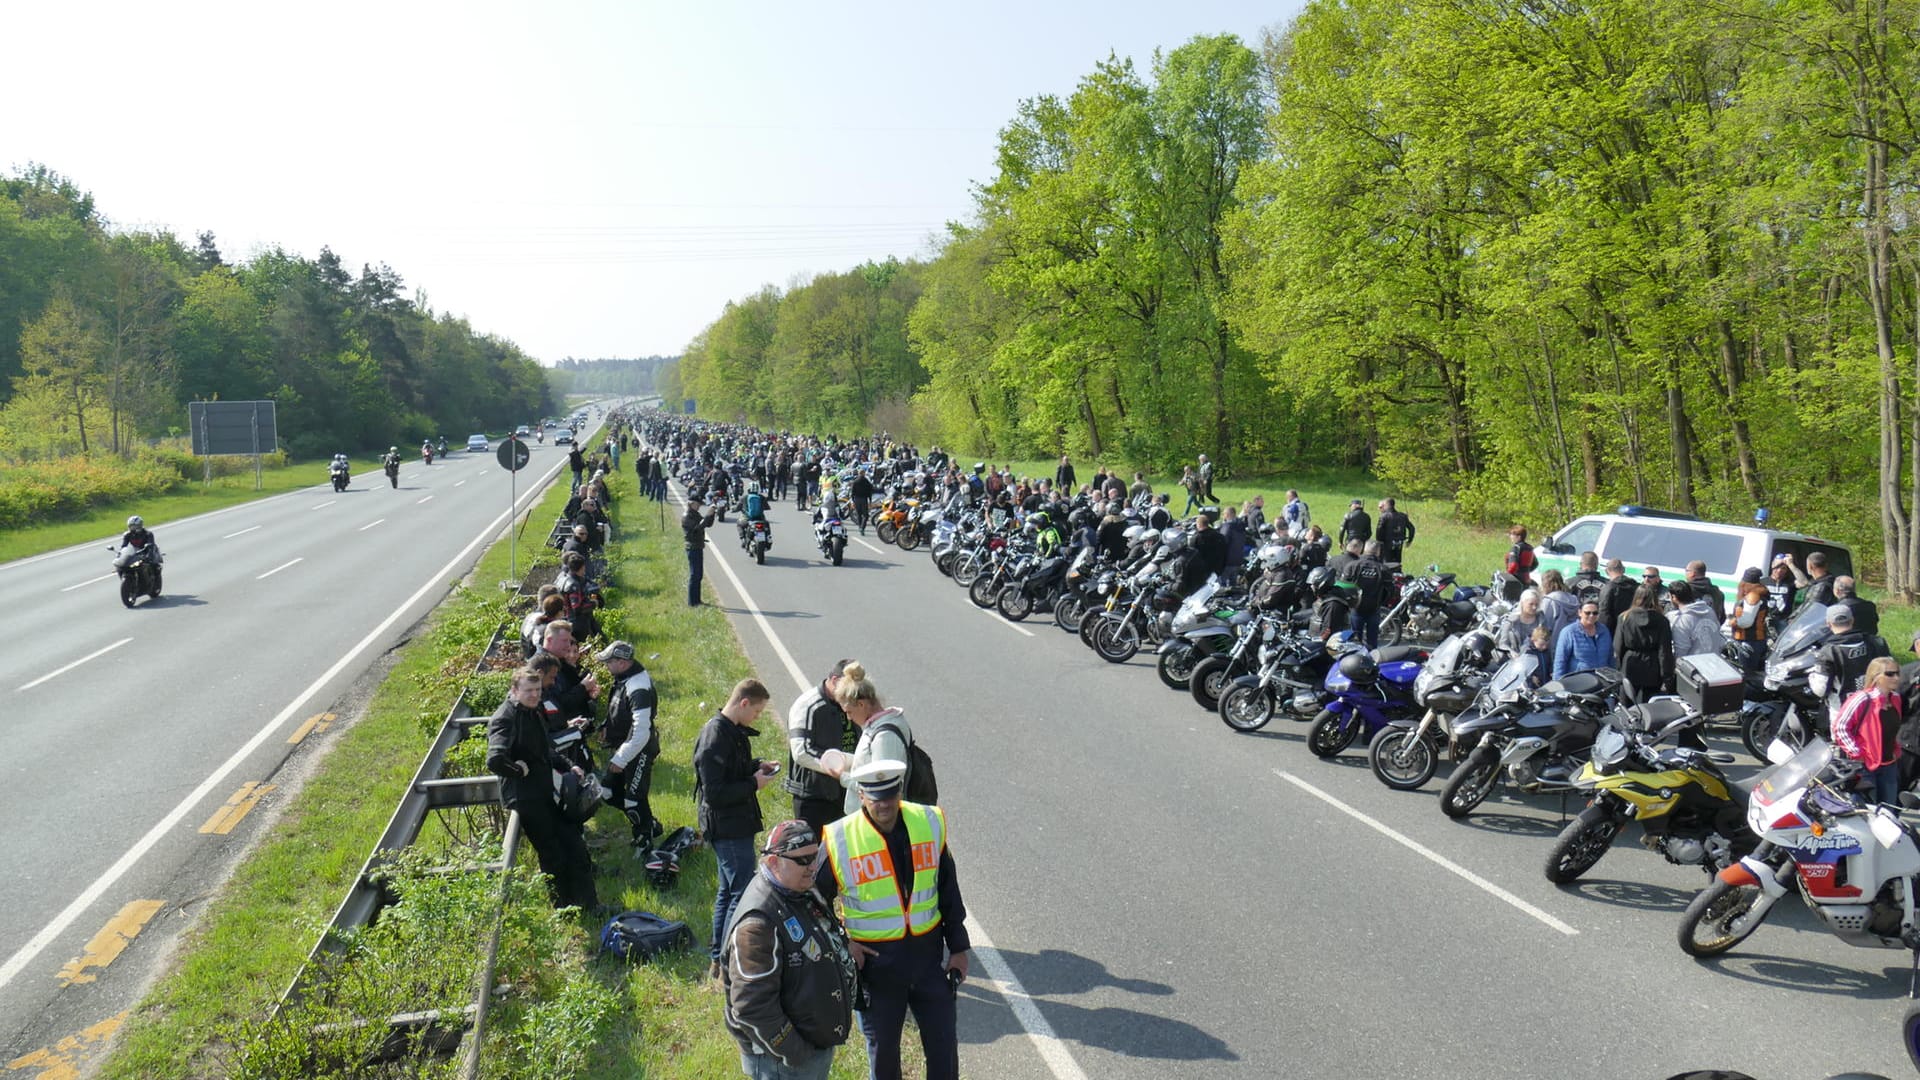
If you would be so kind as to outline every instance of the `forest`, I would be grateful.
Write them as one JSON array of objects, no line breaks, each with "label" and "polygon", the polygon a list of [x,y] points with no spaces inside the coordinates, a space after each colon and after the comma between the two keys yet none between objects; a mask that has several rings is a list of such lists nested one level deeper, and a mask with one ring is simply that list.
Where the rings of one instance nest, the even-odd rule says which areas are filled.
[{"label": "forest", "polygon": [[1004,458],[1059,454],[1162,468],[1208,453],[1229,472],[1359,466],[1405,494],[1450,496],[1467,520],[1548,522],[1630,501],[1741,523],[1766,506],[1776,526],[1844,539],[1895,595],[1920,590],[1920,411],[1916,407],[1920,251],[1914,246],[1920,5],[1916,0],[1524,0],[1317,0],[1254,46],[1231,36],[1198,37],[1138,64],[1117,56],[1093,64],[1070,95],[1029,98],[1009,118],[974,190],[974,211],[913,262],[870,264],[731,302],[662,377],[715,418],[844,433],[878,429]]},{"label": "forest", "polygon": [[557,410],[542,368],[509,341],[478,331],[462,318],[435,312],[386,264],[363,265],[356,275],[328,248],[312,260],[272,247],[238,263],[225,257],[210,233],[190,245],[167,233],[115,229],[76,182],[36,164],[0,181],[0,462],[20,464],[82,454],[97,462],[121,459],[185,430],[188,401],[273,399],[284,451],[300,459],[504,428]]}]

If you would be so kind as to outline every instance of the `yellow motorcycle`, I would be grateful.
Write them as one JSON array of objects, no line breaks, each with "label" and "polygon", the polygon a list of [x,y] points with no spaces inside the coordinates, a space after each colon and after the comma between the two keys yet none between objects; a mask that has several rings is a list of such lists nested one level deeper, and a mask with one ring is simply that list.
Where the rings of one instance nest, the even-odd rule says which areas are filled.
[{"label": "yellow motorcycle", "polygon": [[1711,876],[1754,850],[1758,842],[1746,825],[1747,795],[1729,782],[1719,766],[1733,762],[1732,754],[1660,745],[1663,741],[1703,719],[1676,698],[1657,698],[1650,702],[1614,712],[1596,737],[1590,759],[1573,780],[1574,788],[1591,793],[1586,807],[1560,833],[1544,864],[1548,881],[1570,883],[1597,864],[1629,821],[1641,822],[1643,844],[1676,865],[1697,865]]}]

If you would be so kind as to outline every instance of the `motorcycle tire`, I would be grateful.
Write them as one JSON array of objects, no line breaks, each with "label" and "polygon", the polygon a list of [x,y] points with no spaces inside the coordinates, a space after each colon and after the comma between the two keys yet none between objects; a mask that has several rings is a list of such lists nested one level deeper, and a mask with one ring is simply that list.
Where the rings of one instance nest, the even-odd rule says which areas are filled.
[{"label": "motorcycle tire", "polygon": [[1403,614],[1380,626],[1378,638],[1381,647],[1397,646],[1409,641],[1408,627],[1409,623],[1407,616]]},{"label": "motorcycle tire", "polygon": [[838,566],[843,565],[845,543],[837,538],[831,545],[831,560],[833,565]]},{"label": "motorcycle tire", "polygon": [[973,553],[955,559],[951,576],[954,584],[963,589],[968,589],[984,570],[984,562]]},{"label": "motorcycle tire", "polygon": [[1274,694],[1257,686],[1237,685],[1229,687],[1222,697],[1217,711],[1226,725],[1238,732],[1253,732],[1261,729],[1272,719],[1275,712]]},{"label": "motorcycle tire", "polygon": [[1441,792],[1440,801],[1441,810],[1450,818],[1457,819],[1467,816],[1491,794],[1499,779],[1499,760],[1492,747],[1483,745],[1477,748],[1453,771]]},{"label": "motorcycle tire", "polygon": [[757,564],[764,565],[766,557],[766,545],[758,544],[754,548],[754,555]]},{"label": "motorcycle tire", "polygon": [[1078,634],[1084,644],[1091,650],[1094,646],[1094,633],[1098,627],[1100,620],[1107,613],[1097,610],[1089,610],[1084,614]]},{"label": "motorcycle tire", "polygon": [[1156,671],[1161,681],[1170,689],[1186,690],[1195,667],[1194,648],[1188,643],[1182,643],[1167,651],[1160,653],[1156,665]]},{"label": "motorcycle tire", "polygon": [[1034,607],[1034,597],[1023,588],[1015,587],[1001,590],[995,606],[1000,615],[1010,621],[1021,622],[1030,615]]},{"label": "motorcycle tire", "polygon": [[139,594],[138,584],[132,575],[122,576],[120,593],[123,605],[128,608],[135,607]]},{"label": "motorcycle tire", "polygon": [[948,551],[934,557],[933,562],[936,570],[944,576],[952,578],[954,570],[954,552]]},{"label": "motorcycle tire", "polygon": [[895,542],[902,550],[910,552],[918,549],[921,543],[922,537],[916,528],[909,527],[904,529],[898,530]]},{"label": "motorcycle tire", "polygon": [[1741,717],[1741,738],[1746,749],[1763,765],[1770,764],[1767,754],[1767,749],[1778,733],[1779,726],[1771,710],[1756,710]]},{"label": "motorcycle tire", "polygon": [[1221,696],[1232,677],[1246,672],[1232,672],[1232,662],[1229,657],[1218,654],[1201,658],[1193,667],[1188,684],[1189,694],[1198,706],[1209,712],[1218,711]]},{"label": "motorcycle tire", "polygon": [[1602,803],[1595,802],[1581,811],[1561,832],[1547,855],[1545,873],[1548,880],[1556,884],[1566,884],[1577,879],[1600,861],[1619,834],[1622,822]]},{"label": "motorcycle tire", "polygon": [[1902,1040],[1910,1059],[1916,1069],[1920,1069],[1920,1002],[1913,1002],[1907,1007],[1902,1024]]},{"label": "motorcycle tire", "polygon": [[1124,663],[1137,654],[1141,641],[1139,631],[1130,621],[1117,618],[1108,618],[1100,621],[1094,630],[1093,645],[1096,652],[1103,659],[1115,664]]},{"label": "motorcycle tire", "polygon": [[1055,623],[1061,629],[1069,633],[1078,633],[1086,614],[1085,605],[1079,596],[1070,593],[1061,597],[1055,604],[1052,612]]},{"label": "motorcycle tire", "polygon": [[1417,728],[1385,728],[1369,742],[1367,757],[1370,769],[1382,784],[1392,790],[1407,791],[1419,789],[1432,779],[1437,770],[1439,751],[1432,738],[1419,735]]},{"label": "motorcycle tire", "polygon": [[[1690,956],[1701,958],[1721,955],[1751,935],[1765,921],[1763,916],[1737,928],[1729,928],[1730,923],[1746,915],[1765,895],[1759,886],[1737,885],[1716,879],[1694,897],[1684,912],[1678,932],[1679,947]],[[1703,924],[1712,936],[1701,938]]]},{"label": "motorcycle tire", "polygon": [[897,526],[891,519],[883,519],[876,526],[876,535],[881,543],[894,543],[899,531]]},{"label": "motorcycle tire", "polygon": [[1337,756],[1353,744],[1363,723],[1357,718],[1323,710],[1314,721],[1307,738],[1308,749],[1316,756],[1325,759]]},{"label": "motorcycle tire", "polygon": [[992,608],[1002,587],[994,575],[984,575],[975,579],[968,588],[968,599],[977,607],[984,609]]}]

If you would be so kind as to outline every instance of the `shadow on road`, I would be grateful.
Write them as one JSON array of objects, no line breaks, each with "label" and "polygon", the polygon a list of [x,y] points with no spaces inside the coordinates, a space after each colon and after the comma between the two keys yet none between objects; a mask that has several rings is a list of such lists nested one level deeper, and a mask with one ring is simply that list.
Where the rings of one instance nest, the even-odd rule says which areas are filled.
[{"label": "shadow on road", "polygon": [[1557,836],[1564,826],[1558,823],[1516,814],[1477,812],[1463,819],[1461,824],[1487,832],[1508,834],[1550,837]]},{"label": "shadow on road", "polygon": [[[1036,954],[1002,952],[1056,1035],[1063,1040],[1108,1051],[1125,1057],[1186,1061],[1207,1060],[1240,1061],[1223,1040],[1191,1024],[1149,1012],[1114,1006],[1090,1008],[1044,997],[1050,994],[1070,994],[1108,987],[1134,993],[1164,996],[1174,993],[1172,987],[1154,981],[1114,977],[1099,961],[1058,950],[1045,950]],[[984,1044],[1024,1035],[1024,1029],[1003,997],[971,984],[962,984],[959,1001],[959,1029],[964,1043]]]},{"label": "shadow on road", "polygon": [[194,594],[178,594],[164,593],[160,598],[143,601],[139,606],[148,608],[155,607],[183,607],[206,606],[207,602],[199,598]]},{"label": "shadow on road", "polygon": [[1620,907],[1650,911],[1682,912],[1694,896],[1694,892],[1669,887],[1638,882],[1604,879],[1594,879],[1572,882],[1564,890],[1585,898]]},{"label": "shadow on road", "polygon": [[[817,619],[821,617],[818,613],[802,611],[785,611],[759,610],[759,614],[770,619]],[[754,610],[719,605],[719,610],[728,615],[750,616],[754,614]]]},{"label": "shadow on road", "polygon": [[1735,954],[1720,958],[1711,964],[1723,973],[1746,982],[1822,994],[1881,1000],[1905,998],[1907,991],[1908,968],[1904,965],[1875,969],[1851,968],[1817,961],[1765,955]]}]

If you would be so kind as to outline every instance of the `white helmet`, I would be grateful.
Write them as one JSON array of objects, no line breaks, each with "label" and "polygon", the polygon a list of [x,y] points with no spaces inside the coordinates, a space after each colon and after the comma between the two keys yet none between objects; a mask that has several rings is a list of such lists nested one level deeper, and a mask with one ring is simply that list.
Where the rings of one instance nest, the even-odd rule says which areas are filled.
[{"label": "white helmet", "polygon": [[1294,547],[1276,544],[1267,544],[1260,549],[1258,556],[1263,566],[1269,570],[1277,570],[1291,564],[1295,555]]},{"label": "white helmet", "polygon": [[1140,539],[1147,531],[1144,525],[1134,524],[1126,528],[1123,532],[1123,538],[1129,542],[1130,544]]},{"label": "white helmet", "polygon": [[129,529],[140,529],[144,528],[144,521],[139,515],[132,515],[127,520],[126,527]]},{"label": "white helmet", "polygon": [[1159,530],[1151,529],[1147,529],[1139,535],[1139,541],[1144,545],[1151,545],[1159,542],[1162,535]]}]

